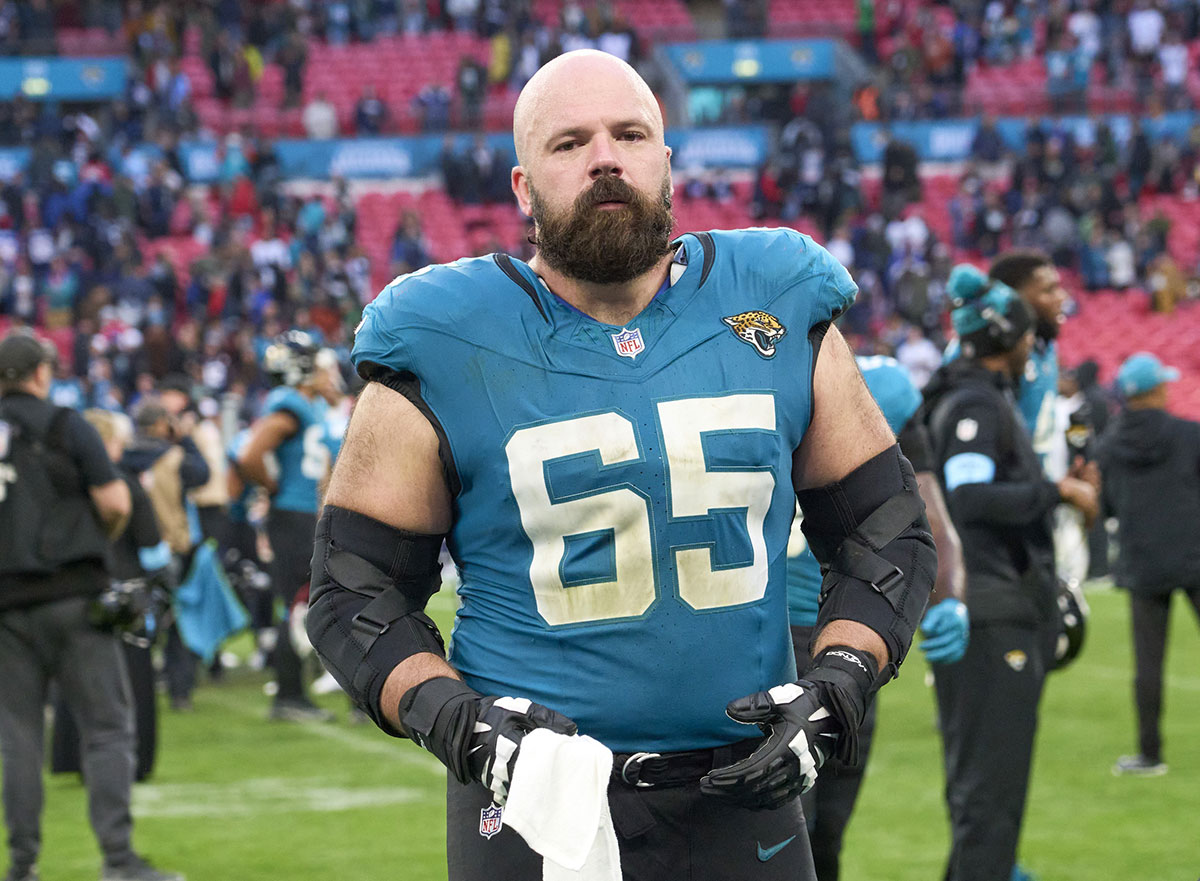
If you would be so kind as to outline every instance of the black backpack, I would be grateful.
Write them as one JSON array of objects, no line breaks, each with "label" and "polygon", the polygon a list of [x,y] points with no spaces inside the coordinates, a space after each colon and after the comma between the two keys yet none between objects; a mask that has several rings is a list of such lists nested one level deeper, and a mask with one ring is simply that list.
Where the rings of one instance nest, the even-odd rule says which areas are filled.
[{"label": "black backpack", "polygon": [[80,469],[68,451],[66,436],[70,409],[48,406],[49,419],[37,420],[40,425],[19,418],[0,401],[0,576],[52,574],[66,564],[92,559],[103,562],[106,556],[108,542],[92,503]]}]

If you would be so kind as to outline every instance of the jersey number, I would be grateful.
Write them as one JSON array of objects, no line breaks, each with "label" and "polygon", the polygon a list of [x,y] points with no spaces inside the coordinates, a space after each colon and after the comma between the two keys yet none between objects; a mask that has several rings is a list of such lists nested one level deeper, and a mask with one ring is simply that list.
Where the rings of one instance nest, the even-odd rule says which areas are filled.
[{"label": "jersey number", "polygon": [[[539,614],[551,626],[640,616],[658,597],[651,501],[643,491],[629,484],[552,499],[544,465],[553,460],[590,453],[599,455],[601,467],[642,460],[634,423],[621,413],[608,412],[520,429],[506,443],[510,477],[523,526],[534,547],[530,575]],[[704,434],[776,429],[774,397],[763,394],[734,395],[669,401],[657,404],[657,416],[666,459],[669,510],[671,518],[703,518],[715,511],[742,510],[753,553],[752,562],[740,566],[715,568],[710,547],[673,547],[680,600],[701,611],[752,602],[765,596],[768,573],[764,523],[775,489],[774,471],[758,467],[707,468],[703,444]],[[569,537],[610,534],[616,571],[613,579],[565,587],[561,569]]]},{"label": "jersey number", "polygon": [[315,424],[305,430],[302,440],[302,457],[300,465],[301,472],[304,477],[316,481],[320,481],[325,478],[330,462],[329,450],[324,440],[326,430],[323,424]]}]

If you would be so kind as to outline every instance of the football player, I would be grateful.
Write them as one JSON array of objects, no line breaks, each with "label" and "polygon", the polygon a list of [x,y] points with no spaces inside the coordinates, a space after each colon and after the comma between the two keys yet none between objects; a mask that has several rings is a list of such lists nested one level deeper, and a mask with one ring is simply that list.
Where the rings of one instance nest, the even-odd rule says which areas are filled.
[{"label": "football player", "polygon": [[[683,865],[695,880],[815,878],[798,796],[831,753],[852,761],[858,749],[858,728],[877,687],[894,675],[920,622],[938,564],[914,476],[831,320],[852,304],[856,289],[845,269],[814,241],[789,229],[693,233],[672,241],[670,156],[655,95],[631,67],[610,55],[584,49],[558,56],[528,81],[513,115],[518,161],[511,180],[521,210],[533,218],[538,251],[528,264],[497,254],[428,268],[394,281],[364,312],[351,358],[367,384],[358,400],[318,524],[308,633],[329,670],[384,731],[413,739],[448,766],[448,875],[451,881],[507,881],[543,877],[544,859],[496,815],[521,779],[524,735],[588,734],[614,754],[609,801],[625,878],[672,878]],[[806,514],[805,532],[817,558],[829,564],[811,667],[797,680],[787,618],[785,553],[797,496]],[[438,586],[438,552],[445,534],[460,572],[460,602],[449,659],[424,606]]]},{"label": "football player", "polygon": [[[963,569],[961,542],[948,514],[935,474],[926,429],[919,415],[922,397],[905,368],[894,359],[880,355],[855,358],[866,384],[892,430],[897,433],[901,449],[914,467],[938,551],[939,569],[929,608],[922,619],[920,648],[930,664],[954,664],[965,653],[969,632],[967,608],[963,601],[965,573]],[[835,881],[839,877],[841,843],[857,798],[870,749],[875,722],[875,704],[871,705],[860,729],[860,760],[851,766],[832,758],[803,799],[818,881]],[[808,548],[797,519],[788,548],[787,591],[793,643],[799,670],[802,676],[809,659],[809,643],[818,618],[822,578],[819,564]]]},{"label": "football player", "polygon": [[340,397],[340,374],[308,333],[292,330],[279,337],[264,353],[263,368],[277,386],[266,397],[261,416],[255,421],[236,461],[242,479],[263,486],[271,498],[266,529],[274,557],[270,567],[271,584],[284,605],[283,620],[279,623],[273,654],[278,689],[269,715],[274,719],[290,721],[323,721],[332,716],[312,703],[304,688],[301,659],[292,638],[288,617],[300,591],[308,584],[313,535],[320,506],[320,494],[329,473],[331,461],[325,417],[326,408]]}]

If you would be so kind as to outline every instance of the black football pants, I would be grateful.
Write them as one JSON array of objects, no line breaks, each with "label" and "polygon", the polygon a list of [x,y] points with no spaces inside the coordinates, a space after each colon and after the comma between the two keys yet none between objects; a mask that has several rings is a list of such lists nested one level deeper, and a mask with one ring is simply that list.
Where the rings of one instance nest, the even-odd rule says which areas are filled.
[{"label": "black football pants", "polygon": [[[1160,761],[1162,749],[1160,727],[1162,700],[1162,681],[1172,592],[1158,595],[1149,595],[1131,592],[1131,612],[1136,672],[1134,684],[1135,702],[1137,711],[1140,754],[1153,761]],[[1185,595],[1200,619],[1200,589],[1185,590]]]},{"label": "black football pants", "polygon": [[952,845],[945,876],[946,881],[1009,881],[1015,860],[1028,787],[1040,699],[1054,636],[1048,630],[1001,624],[972,625],[967,652],[958,663],[934,667],[946,776],[946,798],[950,816]]},{"label": "black football pants", "polygon": [[[671,787],[638,789],[613,781],[608,790],[625,881],[816,881],[799,798],[778,810],[750,811],[700,793],[698,783]],[[463,785],[448,777],[447,804],[448,881],[541,881],[544,859],[529,848],[519,834],[506,827],[490,837],[484,835],[483,812],[491,807],[491,793],[476,783]]]},{"label": "black football pants", "polygon": [[285,610],[282,620],[278,624],[278,636],[273,657],[278,686],[276,701],[307,701],[303,680],[303,665],[291,638],[290,611],[298,593],[309,583],[313,544],[317,520],[315,514],[272,509],[267,519],[267,532],[274,556],[270,571],[273,591],[284,602]]}]

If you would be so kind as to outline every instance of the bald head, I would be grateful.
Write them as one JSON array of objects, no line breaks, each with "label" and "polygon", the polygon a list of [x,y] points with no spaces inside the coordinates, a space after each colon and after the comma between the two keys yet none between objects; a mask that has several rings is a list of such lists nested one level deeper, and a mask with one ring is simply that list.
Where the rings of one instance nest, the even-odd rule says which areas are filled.
[{"label": "bald head", "polygon": [[558,129],[571,126],[577,113],[592,108],[641,116],[660,143],[663,137],[663,120],[658,104],[648,85],[630,65],[615,56],[596,50],[584,49],[561,54],[539,69],[522,90],[514,111],[514,135],[518,164],[528,167],[537,147],[545,145]]}]

